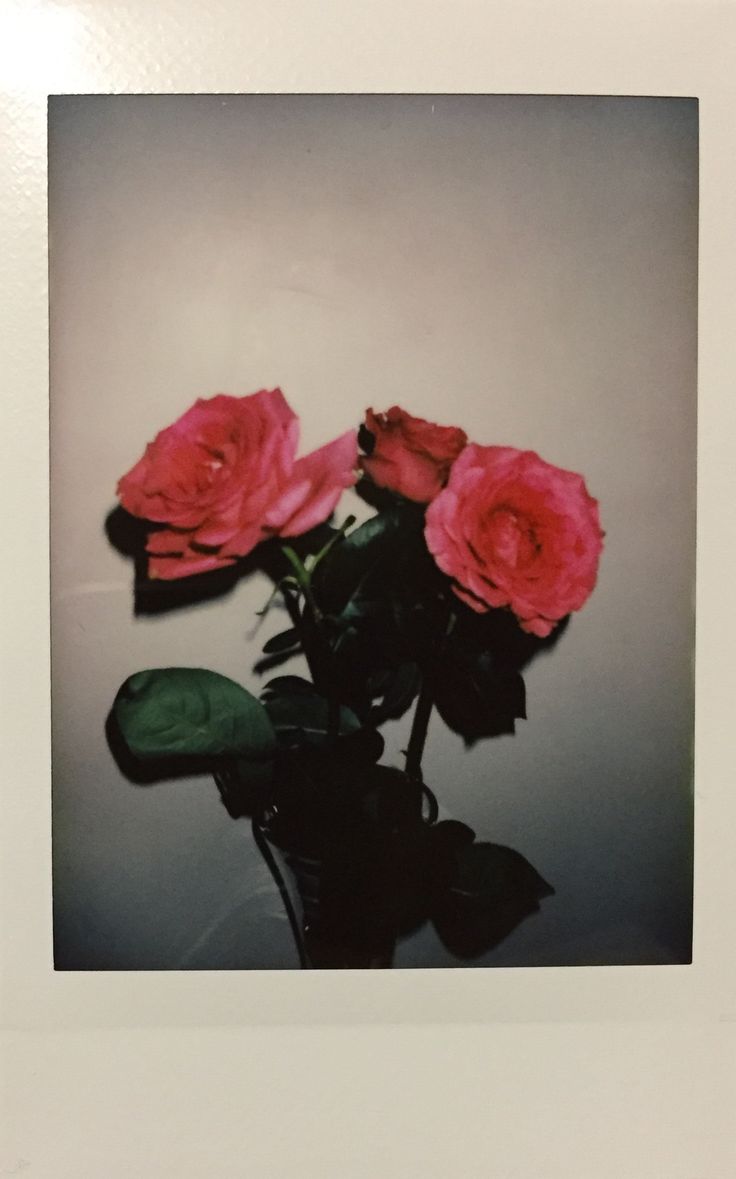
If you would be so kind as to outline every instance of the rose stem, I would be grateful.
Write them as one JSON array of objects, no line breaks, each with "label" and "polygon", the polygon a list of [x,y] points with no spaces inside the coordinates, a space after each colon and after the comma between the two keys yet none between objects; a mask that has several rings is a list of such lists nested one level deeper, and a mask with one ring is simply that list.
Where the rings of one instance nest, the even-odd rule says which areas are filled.
[{"label": "rose stem", "polygon": [[429,722],[434,702],[425,677],[423,679],[413,718],[408,746],[405,754],[406,760],[405,770],[409,777],[419,782],[423,781],[422,776],[421,764],[428,731]]},{"label": "rose stem", "polygon": [[[341,526],[330,539],[314,557],[312,564],[308,568],[303,564],[295,551],[288,545],[282,546],[282,552],[292,567],[298,585],[303,595],[306,609],[310,612],[315,631],[320,640],[328,666],[332,654],[329,642],[324,632],[323,616],[312,591],[311,579],[315,569],[345,535],[356,521],[355,515],[349,515]],[[327,744],[334,744],[339,737],[340,725],[340,701],[334,689],[334,676],[331,668],[325,678],[320,673],[321,687],[328,701]],[[293,613],[287,600],[293,624],[302,636],[307,661],[315,686],[320,686],[315,671],[316,661],[311,662],[308,655],[305,629],[302,624],[304,619],[299,613],[297,604],[293,603]],[[325,667],[325,661],[321,659],[323,672]]]},{"label": "rose stem", "polygon": [[[311,611],[314,631],[312,636],[304,623],[304,618],[296,601],[287,587],[282,584],[281,588],[286,607],[292,624],[301,637],[307,665],[315,687],[328,698],[327,738],[328,744],[333,744],[339,736],[340,706],[339,701],[331,689],[331,676],[324,677],[324,660],[318,658],[319,654],[311,640],[314,636],[323,639],[320,628],[322,619],[321,614],[312,609],[313,598],[309,595],[304,595],[306,608]],[[330,654],[328,642],[324,640],[322,645],[326,654]]]},{"label": "rose stem", "polygon": [[[408,745],[405,756],[406,760],[405,771],[409,777],[419,782],[423,782],[422,769],[421,765],[427,736],[429,723],[434,702],[425,674],[422,678],[422,682],[413,718]],[[450,604],[448,617],[440,649],[439,656],[444,652],[447,642],[456,622],[456,616]]]},{"label": "rose stem", "polygon": [[297,602],[287,588],[282,583],[281,591],[291,623],[301,638],[308,669],[315,686],[319,686],[313,659],[313,652],[307,638],[303,624],[303,619]]}]

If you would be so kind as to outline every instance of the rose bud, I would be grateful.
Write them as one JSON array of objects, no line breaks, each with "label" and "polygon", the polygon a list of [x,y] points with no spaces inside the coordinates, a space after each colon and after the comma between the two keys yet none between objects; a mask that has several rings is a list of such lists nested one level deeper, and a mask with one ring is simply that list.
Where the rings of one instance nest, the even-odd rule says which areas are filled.
[{"label": "rose bud", "polygon": [[372,409],[367,409],[364,428],[372,437],[370,453],[360,459],[361,468],[376,485],[420,503],[429,503],[446,484],[452,464],[465,446],[468,436],[458,427],[443,427],[413,416],[395,405],[385,413],[376,414]]}]

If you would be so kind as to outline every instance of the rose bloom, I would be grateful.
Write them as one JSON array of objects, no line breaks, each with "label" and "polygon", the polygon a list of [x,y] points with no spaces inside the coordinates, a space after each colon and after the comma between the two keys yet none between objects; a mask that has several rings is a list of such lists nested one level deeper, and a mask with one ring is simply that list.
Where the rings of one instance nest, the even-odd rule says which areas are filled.
[{"label": "rose bloom", "polygon": [[412,416],[395,405],[385,413],[375,414],[371,408],[366,411],[365,427],[374,438],[374,444],[370,454],[360,460],[361,467],[375,484],[419,503],[429,503],[446,484],[451,466],[466,444],[467,436],[460,428],[444,427]]},{"label": "rose bloom", "polygon": [[538,636],[548,636],[560,619],[582,607],[595,586],[602,541],[597,501],[588,494],[583,477],[547,463],[534,452],[470,444],[454,463],[447,488],[439,494],[427,510],[425,537],[438,566],[454,580],[454,593],[480,614],[494,607],[509,607],[517,617],[523,630]]},{"label": "rose bloom", "polygon": [[124,508],[133,515],[168,527],[152,532],[148,538],[149,574],[152,578],[174,579],[233,564],[269,535],[296,536],[323,522],[333,511],[344,488],[356,482],[357,440],[354,430],[295,462],[300,423],[278,388],[239,398],[222,394],[195,403],[180,419],[159,433],[147,447],[141,460],[118,482],[117,493]]}]

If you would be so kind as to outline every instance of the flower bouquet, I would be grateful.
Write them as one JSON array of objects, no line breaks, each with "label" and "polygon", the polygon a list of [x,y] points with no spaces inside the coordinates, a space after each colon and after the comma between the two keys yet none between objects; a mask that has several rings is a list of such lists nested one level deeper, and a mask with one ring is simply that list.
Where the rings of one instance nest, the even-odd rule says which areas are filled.
[{"label": "flower bouquet", "polygon": [[[173,764],[212,773],[230,816],[251,818],[253,833],[284,900],[302,967],[391,967],[396,941],[430,919],[443,943],[459,958],[472,960],[499,942],[553,890],[521,854],[481,839],[463,821],[441,820],[423,754],[432,710],[467,743],[511,732],[525,713],[524,668],[538,651],[553,644],[594,589],[602,543],[598,509],[581,476],[555,467],[529,451],[470,442],[462,429],[432,424],[395,407],[382,414],[367,410],[363,424],[305,457],[297,458],[299,421],[279,389],[238,397],[220,395],[196,402],[180,419],[159,434],[117,486],[123,512],[143,522],[147,584],[182,581],[203,586],[220,571],[235,578],[259,568],[274,582],[264,613],[280,603],[290,624],[266,643],[255,670],[273,674],[257,697],[240,684],[210,670],[180,666],[142,670],[125,680],[112,706],[111,731],[127,758],[164,776]],[[402,766],[385,765],[381,725],[413,710]],[[333,517],[344,490],[353,487],[373,512],[363,523]],[[295,655],[305,659],[309,677],[280,670]]]}]

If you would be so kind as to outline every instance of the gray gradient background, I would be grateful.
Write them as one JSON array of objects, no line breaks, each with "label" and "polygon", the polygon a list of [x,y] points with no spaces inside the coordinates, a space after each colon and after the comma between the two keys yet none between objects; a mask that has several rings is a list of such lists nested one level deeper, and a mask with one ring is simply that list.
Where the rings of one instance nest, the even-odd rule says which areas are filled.
[{"label": "gray gradient background", "polygon": [[[555,651],[535,662],[526,674],[529,718],[513,736],[480,743],[470,752],[434,718],[427,747],[428,778],[447,813],[523,852],[558,890],[536,915],[476,965],[507,966],[682,962],[690,958],[697,249],[697,105],[693,100],[512,97],[92,97],[51,99],[50,156],[54,904],[57,967],[76,969],[293,967],[297,963],[280,903],[244,823],[230,820],[207,778],[136,787],[120,776],[103,737],[105,717],[121,680],[140,667],[177,663],[210,666],[255,688],[253,614],[268,593],[265,581],[244,581],[226,598],[164,616],[133,618],[132,565],[109,545],[103,529],[117,478],[138,458],[146,441],[201,396],[281,385],[302,420],[305,451],[358,422],[366,405],[400,404],[425,417],[462,425],[475,441],[535,448],[549,461],[583,472],[600,505],[607,535],[598,588]],[[458,966],[427,930],[400,944],[396,966]],[[408,726],[404,721],[388,729],[388,756],[398,759]],[[257,633],[259,642],[282,625],[276,612]]]}]

